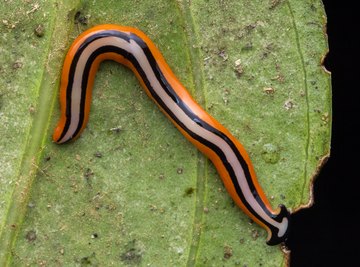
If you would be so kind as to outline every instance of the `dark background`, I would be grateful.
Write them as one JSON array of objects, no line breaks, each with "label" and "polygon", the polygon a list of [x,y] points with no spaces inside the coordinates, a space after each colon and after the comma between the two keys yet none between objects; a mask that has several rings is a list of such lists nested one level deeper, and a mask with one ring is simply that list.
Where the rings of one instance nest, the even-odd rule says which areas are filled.
[{"label": "dark background", "polygon": [[293,224],[287,245],[291,251],[291,267],[336,266],[360,266],[360,190],[357,184],[360,179],[359,173],[356,169],[360,166],[359,158],[360,138],[358,126],[360,120],[359,116],[360,100],[358,92],[360,88],[359,83],[359,69],[357,60],[359,51],[354,50],[359,48],[360,22],[355,20],[355,13],[359,13],[356,18],[360,19],[360,14],[355,5],[356,1],[323,0],[328,20],[327,29],[330,51],[325,61],[326,68],[332,72],[333,114],[332,144],[331,155],[328,161],[317,178],[314,188],[315,203],[312,208],[301,211],[293,215],[292,219]]}]

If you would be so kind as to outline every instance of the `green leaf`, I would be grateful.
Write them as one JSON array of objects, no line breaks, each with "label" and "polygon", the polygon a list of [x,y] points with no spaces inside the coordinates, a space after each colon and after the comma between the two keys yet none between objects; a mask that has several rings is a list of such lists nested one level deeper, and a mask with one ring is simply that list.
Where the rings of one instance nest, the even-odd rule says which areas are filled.
[{"label": "green leaf", "polygon": [[0,82],[0,266],[260,266],[286,266],[289,253],[265,244],[266,232],[250,221],[228,196],[214,168],[174,127],[146,96],[135,77],[130,71],[113,62],[103,62],[96,77],[90,121],[81,138],[71,144],[59,146],[52,143],[51,135],[59,115],[58,96],[59,78],[65,53],[76,36],[86,29],[97,24],[109,23],[127,25],[140,28],[155,42],[176,74],[198,102],[240,139],[250,154],[261,184],[274,207],[282,203],[294,211],[312,203],[311,189],[313,180],[329,153],[331,118],[331,88],[329,75],[321,65],[328,48],[324,31],[326,20],[321,0],[271,0],[267,1],[223,0],[172,1],[164,0],[142,1],[127,0],[117,1],[1,1]]}]

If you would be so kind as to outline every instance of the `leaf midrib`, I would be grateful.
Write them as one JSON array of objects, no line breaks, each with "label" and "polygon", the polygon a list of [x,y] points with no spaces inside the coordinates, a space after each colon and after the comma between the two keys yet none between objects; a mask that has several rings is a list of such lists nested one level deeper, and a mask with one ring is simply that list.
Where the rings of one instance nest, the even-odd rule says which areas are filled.
[{"label": "leaf midrib", "polygon": [[[203,66],[200,60],[200,54],[198,38],[198,33],[196,27],[194,18],[191,11],[191,2],[177,2],[179,9],[180,17],[185,30],[185,41],[187,49],[191,72],[192,86],[192,94],[196,94],[196,100],[202,107],[206,109],[206,100],[204,90],[205,92]],[[207,172],[208,162],[207,158],[198,150],[197,157],[196,193],[194,213],[194,219],[192,225],[193,226],[189,252],[187,262],[187,267],[196,266],[198,253],[202,231],[203,217],[206,194]]]},{"label": "leaf midrib", "polygon": [[[12,250],[15,244],[21,227],[27,211],[27,207],[32,189],[33,183],[38,171],[38,167],[42,154],[48,131],[56,100],[57,90],[51,90],[54,86],[51,75],[44,67],[39,77],[38,90],[37,89],[38,97],[36,111],[32,118],[32,123],[27,135],[26,147],[23,153],[19,169],[16,176],[16,184],[10,198],[10,202],[7,210],[3,226],[0,233],[0,266],[10,266],[12,255]],[[57,40],[56,27],[57,13],[56,8],[52,9],[53,14],[49,14],[49,22],[47,30],[48,38],[48,42],[43,52],[47,55],[39,66],[47,66],[52,59],[52,55],[50,52],[53,48],[54,40]],[[58,77],[55,84],[59,81]]]}]

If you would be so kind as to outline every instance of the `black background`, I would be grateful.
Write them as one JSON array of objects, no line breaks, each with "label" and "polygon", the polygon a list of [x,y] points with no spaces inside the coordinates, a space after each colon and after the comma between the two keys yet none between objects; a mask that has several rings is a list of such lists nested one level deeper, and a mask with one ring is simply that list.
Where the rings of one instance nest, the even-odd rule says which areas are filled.
[{"label": "black background", "polygon": [[327,16],[327,29],[330,51],[325,61],[326,68],[332,72],[333,115],[331,156],[316,180],[314,188],[315,203],[312,208],[300,211],[292,216],[292,228],[287,244],[291,252],[291,267],[334,266],[360,266],[360,190],[357,184],[360,179],[358,168],[360,167],[359,156],[359,116],[360,100],[358,92],[360,90],[359,79],[358,56],[359,51],[355,51],[355,43],[360,48],[358,39],[360,34],[360,23],[355,20],[355,12],[360,20],[360,13],[355,6],[356,1],[323,0]]}]

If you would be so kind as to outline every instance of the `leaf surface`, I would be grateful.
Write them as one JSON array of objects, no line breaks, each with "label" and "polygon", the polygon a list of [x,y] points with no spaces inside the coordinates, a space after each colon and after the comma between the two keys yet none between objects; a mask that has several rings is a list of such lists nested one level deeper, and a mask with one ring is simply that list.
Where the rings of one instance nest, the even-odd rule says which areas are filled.
[{"label": "leaf surface", "polygon": [[51,135],[59,115],[58,96],[59,80],[63,59],[70,44],[85,29],[98,24],[109,23],[133,26],[145,32],[156,44],[177,76],[200,104],[231,131],[243,144],[252,158],[260,183],[275,208],[281,202],[294,211],[311,203],[311,188],[313,179],[329,153],[331,117],[331,91],[330,78],[321,65],[327,50],[327,40],[324,31],[326,19],[321,1],[249,1],[245,0],[153,1],[17,1],[1,1],[0,82],[0,266],[270,266],[286,266],[288,256],[277,247],[270,247],[265,244],[266,232],[256,225],[232,202],[212,164],[185,139],[148,98],[131,72],[113,62],[105,62],[101,65],[95,82],[90,120],[81,138],[71,144],[59,146],[52,143]]}]

